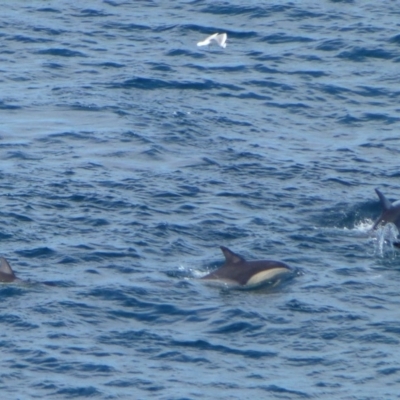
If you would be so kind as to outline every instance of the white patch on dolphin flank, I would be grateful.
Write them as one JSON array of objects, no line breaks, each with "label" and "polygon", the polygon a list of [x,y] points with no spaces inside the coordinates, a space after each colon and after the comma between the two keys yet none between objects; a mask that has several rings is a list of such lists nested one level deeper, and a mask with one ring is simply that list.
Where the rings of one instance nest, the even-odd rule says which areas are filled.
[{"label": "white patch on dolphin flank", "polygon": [[274,279],[278,276],[292,272],[289,269],[285,268],[272,268],[274,269],[265,270],[258,273],[254,275],[247,281],[246,285],[254,285],[259,284],[262,282]]}]

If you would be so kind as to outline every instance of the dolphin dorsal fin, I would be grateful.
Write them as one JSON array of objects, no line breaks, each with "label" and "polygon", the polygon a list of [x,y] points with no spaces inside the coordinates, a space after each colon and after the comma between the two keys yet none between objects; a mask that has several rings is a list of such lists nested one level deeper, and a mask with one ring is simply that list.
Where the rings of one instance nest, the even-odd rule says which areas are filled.
[{"label": "dolphin dorsal fin", "polygon": [[391,202],[376,188],[375,191],[377,194],[380,200],[382,206],[385,211],[393,207],[392,206]]},{"label": "dolphin dorsal fin", "polygon": [[227,248],[227,247],[222,246],[220,247],[225,257],[226,261],[226,263],[231,264],[237,264],[243,262],[245,262],[245,259],[242,257],[236,254]]},{"label": "dolphin dorsal fin", "polygon": [[4,257],[0,257],[0,271],[1,273],[9,275],[14,276],[14,273],[6,259]]}]

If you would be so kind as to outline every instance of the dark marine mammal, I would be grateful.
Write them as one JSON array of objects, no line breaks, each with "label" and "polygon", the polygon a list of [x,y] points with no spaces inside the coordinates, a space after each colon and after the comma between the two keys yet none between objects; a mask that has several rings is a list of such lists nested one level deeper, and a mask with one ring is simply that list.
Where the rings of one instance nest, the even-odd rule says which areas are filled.
[{"label": "dark marine mammal", "polygon": [[225,263],[221,267],[205,276],[201,279],[210,280],[215,280],[224,282],[224,283],[244,285],[255,285],[274,280],[283,275],[292,272],[292,269],[286,264],[282,262],[269,260],[263,260],[247,261],[239,255],[233,252],[226,247],[221,246],[221,249],[225,257]]},{"label": "dark marine mammal", "polygon": [[392,203],[376,188],[375,191],[379,197],[382,208],[382,212],[378,219],[375,222],[372,229],[374,230],[381,226],[391,223],[395,224],[398,230],[400,231],[400,200],[396,201]]},{"label": "dark marine mammal", "polygon": [[0,282],[12,282],[17,279],[18,279],[14,273],[12,269],[6,259],[2,257],[0,257]]},{"label": "dark marine mammal", "polygon": [[[30,284],[35,283],[30,281],[23,280],[17,277],[11,267],[7,260],[3,257],[0,257],[0,283],[7,283],[14,282]],[[57,286],[57,282],[47,281],[43,281],[39,283],[48,286]]]}]

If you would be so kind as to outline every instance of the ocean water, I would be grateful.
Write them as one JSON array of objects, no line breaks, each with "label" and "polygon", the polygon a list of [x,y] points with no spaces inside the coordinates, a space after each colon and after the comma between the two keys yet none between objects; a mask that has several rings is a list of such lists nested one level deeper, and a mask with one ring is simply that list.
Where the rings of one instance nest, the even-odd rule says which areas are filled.
[{"label": "ocean water", "polygon": [[[378,187],[392,201],[400,199],[400,10],[398,1],[155,1],[36,1],[3,1],[0,19],[0,235],[1,255],[7,258],[22,282],[0,285],[0,390],[2,399],[279,399],[400,399],[400,253],[391,245],[397,233],[391,226],[370,235],[369,230],[381,210],[374,188]],[[250,259],[280,259],[295,268],[297,276],[280,286],[243,290],[205,285],[199,278],[223,263],[222,244]],[[228,33],[227,47],[198,48],[195,43],[218,31]]]}]

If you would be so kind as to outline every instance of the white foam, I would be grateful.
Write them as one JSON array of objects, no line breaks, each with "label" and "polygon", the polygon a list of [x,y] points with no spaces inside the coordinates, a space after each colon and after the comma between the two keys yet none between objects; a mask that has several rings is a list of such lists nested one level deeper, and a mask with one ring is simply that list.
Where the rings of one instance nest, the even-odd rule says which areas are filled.
[{"label": "white foam", "polygon": [[354,229],[356,231],[363,234],[365,233],[369,233],[371,230],[373,226],[373,221],[369,219],[366,219],[355,224]]},{"label": "white foam", "polygon": [[222,34],[216,33],[208,37],[204,40],[197,43],[197,46],[208,46],[213,40],[216,41],[219,46],[224,48],[226,47],[227,35],[226,33],[220,33]]},{"label": "white foam", "polygon": [[203,271],[195,269],[190,269],[190,271],[191,275],[195,278],[201,278],[207,275],[210,272],[204,271]]}]

